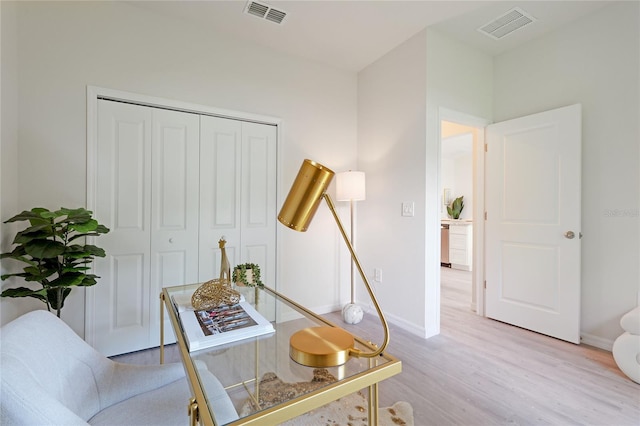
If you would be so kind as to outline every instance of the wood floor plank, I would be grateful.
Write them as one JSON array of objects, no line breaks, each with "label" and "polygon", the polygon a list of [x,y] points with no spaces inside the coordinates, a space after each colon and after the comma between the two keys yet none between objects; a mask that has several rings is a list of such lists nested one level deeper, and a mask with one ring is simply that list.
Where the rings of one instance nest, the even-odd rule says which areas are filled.
[{"label": "wood floor plank", "polygon": [[[471,310],[470,284],[471,276],[469,272],[442,268],[441,334],[428,339],[422,339],[392,325],[389,352],[403,361],[403,373],[384,381],[380,387],[381,405],[389,405],[398,400],[405,400],[412,404],[417,425],[503,425],[508,424],[531,425],[640,425],[640,386],[630,380],[619,371],[614,362],[611,353],[585,345],[576,345],[475,315]],[[355,326],[344,325],[356,334],[377,335],[370,330],[378,326],[376,318],[367,315],[361,323]],[[333,321],[343,324],[338,313],[329,315]]]}]

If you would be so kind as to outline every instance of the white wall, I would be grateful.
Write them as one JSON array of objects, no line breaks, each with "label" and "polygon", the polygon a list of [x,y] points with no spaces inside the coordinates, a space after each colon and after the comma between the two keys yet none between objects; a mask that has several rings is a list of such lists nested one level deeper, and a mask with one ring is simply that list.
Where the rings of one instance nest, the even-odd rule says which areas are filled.
[{"label": "white wall", "polygon": [[583,105],[582,204],[582,310],[581,325],[583,341],[607,348],[622,331],[618,323],[621,316],[636,305],[640,289],[639,248],[639,166],[640,68],[639,64],[640,42],[640,2],[618,2],[575,22],[563,29],[496,58],[494,83],[495,91],[494,118],[499,121],[576,103]]},{"label": "white wall", "polygon": [[457,157],[454,161],[456,195],[463,196],[464,207],[459,219],[473,219],[474,198],[473,195],[473,159],[471,154]]},{"label": "white wall", "polygon": [[[425,287],[425,141],[426,89],[425,84],[426,62],[426,36],[422,32],[360,72],[358,88],[358,168],[366,173],[367,200],[358,203],[358,226],[357,245],[360,258],[379,299],[381,305],[389,320],[401,324],[421,336],[427,335],[424,313]],[[401,202],[415,202],[415,217],[401,217]],[[373,282],[373,268],[382,269],[382,283]],[[369,303],[365,290],[359,289],[357,300],[362,303]]]},{"label": "white wall", "polygon": [[[17,10],[16,3],[10,2],[0,2],[1,26],[0,69],[1,74],[0,91],[0,127],[1,131],[0,154],[0,221],[3,222],[21,211],[18,207],[19,190],[18,185],[18,164],[17,160],[18,146],[18,79],[19,73],[17,63],[18,54],[16,42],[17,32]],[[39,308],[44,305],[33,299],[17,303],[0,303],[0,309],[3,317],[13,318],[25,311]],[[3,252],[10,250],[10,245],[19,227],[16,223],[0,223],[0,246]],[[2,262],[1,274],[21,272],[21,268],[16,263]]]},{"label": "white wall", "polygon": [[[383,268],[383,283],[375,285],[384,309],[392,320],[418,335],[431,336],[439,333],[440,277],[439,245],[440,241],[440,107],[489,120],[492,113],[492,61],[490,57],[429,29],[414,37],[360,72],[358,98],[358,167],[367,173],[367,201],[359,204],[358,225],[358,243],[361,256],[371,274],[373,268]],[[401,217],[402,201],[415,201],[415,218]]]},{"label": "white wall", "polygon": [[[54,208],[86,205],[86,85],[92,85],[209,106],[282,118],[284,136],[279,142],[279,169],[278,201],[281,205],[303,159],[312,158],[338,171],[354,168],[356,161],[356,137],[357,75],[288,56],[253,45],[220,37],[208,29],[202,29],[181,20],[151,13],[124,2],[18,2],[16,16],[2,22],[3,47],[18,53],[2,58],[2,65],[14,70],[18,82],[13,93],[2,93],[3,119],[5,108],[12,109],[16,117],[15,137],[6,139],[3,125],[2,220],[20,210],[38,206]],[[339,306],[348,292],[348,261],[329,211],[321,209],[306,235],[278,227],[280,275],[277,286],[296,301],[325,310]],[[63,313],[64,319],[82,336],[84,327],[84,292],[75,289]],[[3,323],[34,307],[21,300],[1,300]],[[11,27],[15,29],[16,37],[4,38]],[[15,199],[11,206],[4,207],[5,193],[9,202]],[[2,251],[10,249],[3,237]],[[3,13],[11,3],[2,1]]]},{"label": "white wall", "polygon": [[[474,198],[473,195],[473,157],[472,153],[473,141],[473,134],[469,133],[441,139],[441,173],[440,173],[442,188],[447,188],[451,189],[451,197],[452,201],[456,198],[462,196],[464,205],[460,219],[473,219]],[[448,154],[446,144],[465,145],[469,147],[469,152],[452,152]],[[451,219],[444,204],[441,210],[441,217],[444,219]],[[440,191],[441,197],[444,192]]]},{"label": "white wall", "polygon": [[[480,126],[480,122],[492,122],[493,84],[492,86],[493,62],[491,57],[468,46],[452,39],[430,28],[427,32],[427,114],[426,118],[427,134],[427,205],[439,208],[442,184],[439,179],[440,167],[440,139],[441,135],[440,120],[455,121],[448,117],[441,116],[443,112],[474,121],[463,124]],[[440,297],[440,260],[439,256],[440,238],[440,218],[435,212],[427,217],[426,259],[427,279],[425,284],[430,291],[430,295],[425,299],[427,321],[438,326],[433,330],[439,333]],[[463,211],[463,217],[473,217],[473,203],[469,203]]]}]

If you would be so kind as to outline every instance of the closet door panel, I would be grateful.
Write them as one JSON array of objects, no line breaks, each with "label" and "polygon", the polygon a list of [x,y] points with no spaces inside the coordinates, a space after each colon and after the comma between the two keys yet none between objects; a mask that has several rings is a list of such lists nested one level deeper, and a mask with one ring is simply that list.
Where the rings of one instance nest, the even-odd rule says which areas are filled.
[{"label": "closet door panel", "polygon": [[242,262],[257,263],[261,268],[262,281],[273,289],[276,285],[275,275],[276,223],[274,219],[277,215],[276,179],[277,132],[275,126],[244,122],[242,126],[242,156],[241,225],[241,252]]},{"label": "closet door panel", "polygon": [[200,164],[200,251],[199,280],[204,281],[219,277],[220,271],[221,255],[218,242],[223,236],[227,242],[226,250],[231,266],[239,263],[240,230],[241,128],[241,121],[208,116],[201,116]]},{"label": "closet door panel", "polygon": [[111,270],[113,277],[109,298],[116,303],[112,306],[113,312],[113,329],[119,330],[145,327],[146,323],[145,319],[146,311],[140,307],[146,305],[146,286],[138,285],[131,286],[131,282],[140,283],[144,282],[144,264],[145,260],[143,256],[139,255],[112,256],[113,264]]},{"label": "closet door panel", "polygon": [[98,104],[98,123],[96,161],[96,202],[94,213],[97,220],[109,228],[110,232],[95,242],[106,251],[106,258],[96,258],[93,269],[100,278],[97,285],[87,288],[86,297],[88,315],[85,339],[106,356],[148,347],[148,335],[150,316],[149,286],[150,258],[149,240],[151,231],[150,222],[151,131],[152,115],[149,108],[100,100]]},{"label": "closet door panel", "polygon": [[[152,176],[151,291],[152,296],[159,295],[163,287],[198,282],[198,218],[199,202],[198,198],[199,172],[199,115],[167,110],[153,109]],[[150,340],[153,345],[159,344],[159,321],[152,321],[150,332]],[[152,304],[151,314],[153,318],[160,318],[159,304]],[[166,329],[172,329],[167,319]]]}]

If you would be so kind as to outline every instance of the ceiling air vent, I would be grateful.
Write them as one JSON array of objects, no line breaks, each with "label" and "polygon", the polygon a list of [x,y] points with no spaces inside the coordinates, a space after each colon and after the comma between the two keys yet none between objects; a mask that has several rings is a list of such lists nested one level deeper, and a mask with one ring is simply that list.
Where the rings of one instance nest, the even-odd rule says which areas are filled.
[{"label": "ceiling air vent", "polygon": [[245,8],[245,13],[270,21],[278,24],[282,24],[287,14],[286,12],[279,10],[275,9],[267,4],[255,1],[250,0],[247,4]]},{"label": "ceiling air vent", "polygon": [[478,31],[496,40],[498,40],[511,33],[523,27],[536,21],[534,17],[530,15],[526,12],[519,8],[514,8],[488,23],[479,28]]}]

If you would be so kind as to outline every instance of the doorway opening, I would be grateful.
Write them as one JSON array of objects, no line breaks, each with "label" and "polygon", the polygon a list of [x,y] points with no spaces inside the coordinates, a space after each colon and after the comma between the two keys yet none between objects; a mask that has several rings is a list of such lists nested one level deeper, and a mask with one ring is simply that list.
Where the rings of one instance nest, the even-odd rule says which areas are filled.
[{"label": "doorway opening", "polygon": [[[479,315],[484,315],[484,295],[482,290],[483,276],[483,256],[482,247],[484,216],[484,185],[484,126],[488,124],[479,119],[450,111],[441,111],[440,130],[440,187],[441,201],[440,212],[441,244],[440,248],[441,258],[440,282],[441,288],[441,303],[454,304],[461,308],[475,312]],[[463,207],[458,218],[452,217],[448,208],[458,197],[462,197]]]}]

